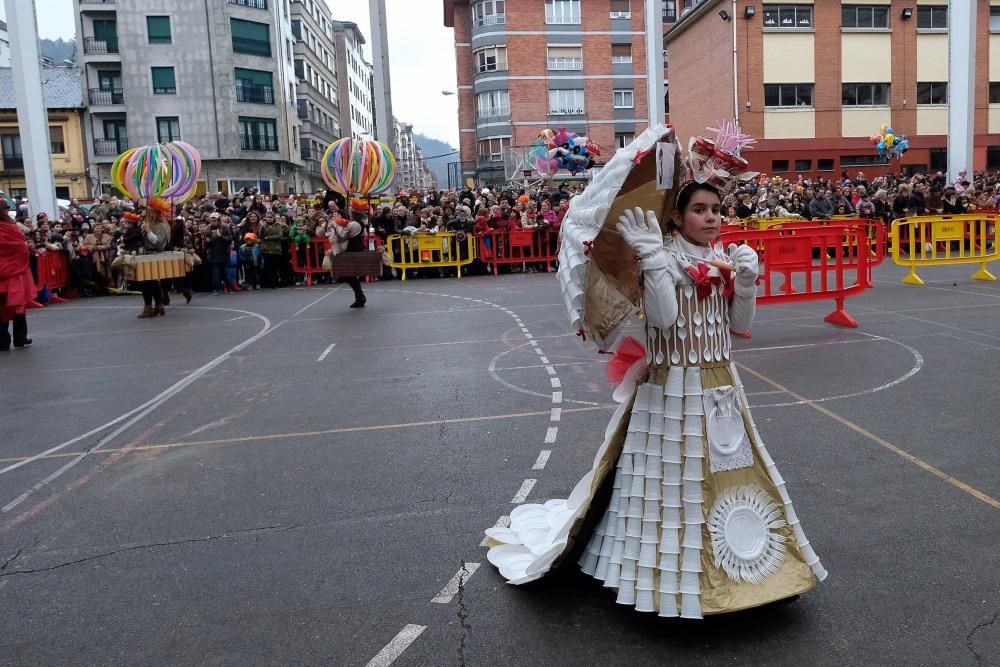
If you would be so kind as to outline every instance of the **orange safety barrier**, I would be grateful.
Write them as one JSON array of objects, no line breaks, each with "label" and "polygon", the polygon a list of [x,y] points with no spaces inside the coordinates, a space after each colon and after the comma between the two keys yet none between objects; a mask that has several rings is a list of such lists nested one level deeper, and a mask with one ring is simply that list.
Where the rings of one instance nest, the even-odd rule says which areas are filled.
[{"label": "orange safety barrier", "polygon": [[[771,227],[770,229],[794,234],[799,231],[834,226],[850,226],[862,230],[868,243],[870,256],[869,263],[871,267],[881,265],[886,258],[888,245],[888,234],[884,223],[878,219],[848,218],[844,217],[834,221],[820,220],[808,222],[787,223]],[[851,236],[845,242],[844,248],[850,258],[855,256],[860,249],[852,243],[861,239]]]},{"label": "orange safety barrier", "polygon": [[300,253],[299,243],[291,243],[290,250],[292,271],[306,276],[307,287],[313,285],[313,276],[330,273],[328,269],[324,269],[322,265],[324,255],[330,251],[331,247],[330,239],[324,237],[312,237],[309,242],[305,244],[305,253]]},{"label": "orange safety barrier", "polygon": [[[864,252],[849,252],[850,248],[867,247],[869,242],[863,227],[858,225],[830,224],[813,226],[799,225],[793,235],[779,229],[759,231],[754,230],[730,232],[722,236],[722,243],[744,243],[757,250],[761,263],[761,281],[764,293],[757,296],[757,303],[762,305],[833,299],[836,305],[835,310],[823,319],[828,322],[847,327],[857,327],[857,322],[844,309],[845,299],[863,291],[872,285],[870,253]],[[784,284],[775,288],[774,278],[780,275]],[[797,290],[792,284],[796,278],[805,289]]]},{"label": "orange safety barrier", "polygon": [[497,275],[497,268],[503,264],[523,264],[531,262],[544,262],[547,271],[552,272],[552,263],[557,260],[559,248],[559,234],[557,230],[546,229],[544,230],[516,230],[508,231],[494,230],[478,236],[479,259],[491,267],[493,274]]},{"label": "orange safety barrier", "polygon": [[[37,271],[36,290],[40,292],[47,286],[50,292],[49,303],[65,303],[67,300],[55,294],[55,290],[69,287],[70,281],[69,258],[65,253],[58,251],[48,251],[41,255],[37,256]],[[32,307],[41,307],[40,303]]]}]

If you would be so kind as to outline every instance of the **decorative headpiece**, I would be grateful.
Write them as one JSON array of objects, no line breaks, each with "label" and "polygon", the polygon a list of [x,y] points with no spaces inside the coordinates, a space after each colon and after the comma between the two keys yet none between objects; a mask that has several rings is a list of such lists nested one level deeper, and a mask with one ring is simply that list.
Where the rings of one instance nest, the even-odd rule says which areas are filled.
[{"label": "decorative headpiece", "polygon": [[751,180],[759,174],[748,170],[749,163],[742,155],[743,150],[749,150],[756,141],[746,134],[741,132],[738,123],[733,121],[719,121],[715,128],[705,128],[717,135],[714,140],[703,137],[692,137],[689,143],[689,154],[686,159],[687,175],[688,180],[681,189],[692,182],[707,183],[725,194],[735,187],[737,183]]},{"label": "decorative headpiece", "polygon": [[361,199],[354,198],[351,200],[350,207],[353,212],[358,213],[366,215],[371,215],[371,208],[368,203]]},{"label": "decorative headpiece", "polygon": [[147,208],[152,209],[163,214],[169,214],[171,210],[170,204],[161,198],[150,198],[147,203]]},{"label": "decorative headpiece", "polygon": [[133,212],[125,212],[122,214],[122,218],[134,222],[139,222],[143,219],[141,216]]}]

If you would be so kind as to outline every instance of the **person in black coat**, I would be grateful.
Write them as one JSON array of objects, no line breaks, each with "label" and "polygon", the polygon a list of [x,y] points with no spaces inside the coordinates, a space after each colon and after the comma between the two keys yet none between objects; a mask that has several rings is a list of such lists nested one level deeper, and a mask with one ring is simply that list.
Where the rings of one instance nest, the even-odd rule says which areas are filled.
[{"label": "person in black coat", "polygon": [[216,212],[211,214],[206,247],[207,262],[211,268],[211,283],[214,294],[218,294],[220,290],[229,292],[226,277],[226,269],[230,261],[233,238],[228,224],[221,224],[220,214]]}]

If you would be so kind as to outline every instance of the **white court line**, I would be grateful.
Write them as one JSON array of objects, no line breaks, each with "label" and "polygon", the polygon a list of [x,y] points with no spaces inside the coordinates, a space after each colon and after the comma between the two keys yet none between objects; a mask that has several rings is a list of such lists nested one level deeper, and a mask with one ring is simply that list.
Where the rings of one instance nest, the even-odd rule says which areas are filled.
[{"label": "white court line", "polygon": [[865,342],[871,342],[878,339],[868,338],[860,338],[858,339],[819,342],[813,343],[751,348],[733,348],[740,353],[759,351],[783,350],[807,348],[835,345],[849,344]]},{"label": "white court line", "polygon": [[511,504],[520,504],[524,502],[534,486],[538,481],[535,479],[525,479],[518,491],[512,499]]},{"label": "white court line", "polygon": [[560,388],[561,386],[561,382],[559,378],[557,377],[551,377],[550,380],[552,388]]},{"label": "white court line", "polygon": [[551,376],[556,374],[555,368],[551,365],[546,365],[545,368],[547,373]]},{"label": "white court line", "polygon": [[550,421],[559,422],[561,418],[561,408],[555,407],[551,409]]},{"label": "white court line", "polygon": [[544,442],[547,444],[551,444],[556,442],[558,431],[557,425],[548,427]]},{"label": "white court line", "polygon": [[544,469],[547,462],[551,454],[551,450],[542,450],[539,455],[536,461],[532,467],[533,470],[540,470]]},{"label": "white court line", "polygon": [[531,340],[529,344],[537,349],[539,344],[540,343],[536,340]]},{"label": "white court line", "polygon": [[426,630],[426,626],[410,624],[404,627],[371,661],[367,663],[366,667],[387,667],[393,663],[424,630]]},{"label": "white court line", "polygon": [[562,391],[552,391],[552,404],[558,404],[562,403],[563,395]]},{"label": "white court line", "polygon": [[459,590],[462,585],[467,582],[479,567],[480,563],[476,562],[470,563],[467,562],[445,586],[432,600],[432,603],[445,604],[450,603]]},{"label": "white court line", "polygon": [[[538,347],[535,347],[535,351],[537,355],[542,356],[544,355],[544,353],[542,349]],[[531,341],[534,342],[536,341]]]},{"label": "white court line", "polygon": [[544,364],[548,364],[550,363],[547,357],[543,355],[539,355],[539,361]]},{"label": "white court line", "polygon": [[[98,428],[33,456],[10,465],[0,470],[0,475],[67,447],[114,424],[127,419],[125,423],[103,438],[95,445],[85,450],[79,455],[34,485],[0,510],[6,513],[18,506],[34,493],[50,483],[72,468],[89,455],[103,447],[113,439],[206,374],[227,360],[233,355],[251,345],[289,321],[294,317],[339,290],[341,286],[337,286],[298,311],[290,317],[272,326],[269,319],[257,313],[229,308],[195,306],[190,308],[221,310],[242,313],[260,318],[265,322],[264,328],[256,334],[208,362],[150,400],[129,412]],[[130,308],[124,306],[110,308]],[[96,308],[109,308],[103,306]]]},{"label": "white court line", "polygon": [[317,362],[322,362],[329,354],[336,345],[336,343],[332,343],[327,347],[317,360]]}]

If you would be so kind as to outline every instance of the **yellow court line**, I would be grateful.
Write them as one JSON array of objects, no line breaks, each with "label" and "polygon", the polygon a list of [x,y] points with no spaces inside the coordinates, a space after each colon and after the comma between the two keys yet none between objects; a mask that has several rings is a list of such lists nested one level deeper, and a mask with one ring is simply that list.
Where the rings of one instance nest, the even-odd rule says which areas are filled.
[{"label": "yellow court line", "polygon": [[[433,426],[519,418],[551,415],[551,410],[503,414],[424,421],[339,428],[314,431],[282,433],[208,440],[152,444],[98,450],[95,454],[109,454],[126,451],[133,452],[209,445],[238,444],[259,441],[311,437],[336,434]],[[615,409],[618,405],[603,405],[563,409],[561,414]],[[60,452],[41,457],[36,460],[76,457],[84,452]],[[21,461],[32,457],[18,457],[0,458],[0,463],[12,463]]]},{"label": "yellow court line", "polygon": [[764,375],[742,364],[737,362],[738,367],[795,399],[869,439],[884,448],[892,452],[935,476],[996,509],[1000,509],[1000,500],[992,497],[951,476],[929,463],[898,447],[849,420],[833,412],[821,405],[802,396]]}]

